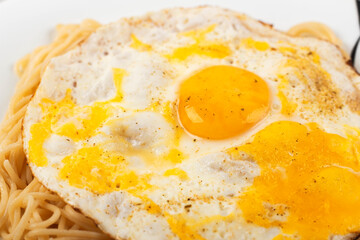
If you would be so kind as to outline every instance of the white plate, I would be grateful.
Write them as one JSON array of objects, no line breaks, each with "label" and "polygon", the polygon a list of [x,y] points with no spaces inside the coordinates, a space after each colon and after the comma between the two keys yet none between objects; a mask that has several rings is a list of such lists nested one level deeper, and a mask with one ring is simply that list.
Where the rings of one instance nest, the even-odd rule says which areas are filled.
[{"label": "white plate", "polygon": [[126,0],[41,0],[0,0],[0,119],[2,119],[15,86],[17,79],[12,70],[14,63],[21,57],[36,47],[50,42],[54,27],[59,23],[77,23],[86,18],[92,18],[103,23],[114,21],[124,16],[139,15],[147,12],[169,7],[205,5],[205,4],[221,6],[239,11],[266,22],[274,24],[275,28],[285,30],[295,24],[305,21],[320,21],[330,26],[344,42],[347,50],[351,49],[359,33],[358,22],[354,0],[271,0],[197,0]]}]

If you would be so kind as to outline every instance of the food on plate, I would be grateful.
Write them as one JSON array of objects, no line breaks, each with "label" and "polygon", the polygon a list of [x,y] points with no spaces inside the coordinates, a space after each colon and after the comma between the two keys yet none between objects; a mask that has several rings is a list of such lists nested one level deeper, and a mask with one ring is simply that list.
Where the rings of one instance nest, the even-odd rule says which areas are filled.
[{"label": "food on plate", "polygon": [[[34,96],[28,104],[23,123],[23,146],[30,168],[36,179],[50,190],[56,193],[67,203],[95,221],[101,230],[115,239],[309,239],[344,239],[354,237],[360,229],[359,173],[360,135],[360,78],[346,62],[346,58],[337,46],[326,41],[310,37],[294,37],[275,30],[270,26],[245,15],[216,7],[198,7],[194,8],[175,8],[152,13],[140,17],[124,18],[114,23],[92,28],[93,33],[77,47],[59,56],[49,58]],[[106,237],[98,232],[91,237]]]}]

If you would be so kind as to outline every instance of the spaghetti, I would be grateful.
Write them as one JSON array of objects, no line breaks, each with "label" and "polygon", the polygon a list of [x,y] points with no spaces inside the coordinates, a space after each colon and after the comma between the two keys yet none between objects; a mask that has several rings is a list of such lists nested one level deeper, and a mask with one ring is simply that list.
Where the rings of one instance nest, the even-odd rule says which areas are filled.
[{"label": "spaghetti", "polygon": [[26,159],[22,146],[22,135],[21,130],[22,122],[27,106],[38,86],[43,72],[51,58],[65,53],[82,43],[101,25],[91,20],[85,20],[79,25],[58,25],[57,30],[57,35],[53,43],[36,49],[31,53],[27,55],[16,64],[15,70],[20,80],[10,104],[6,115],[0,127],[0,217],[0,236],[4,239],[60,239],[109,239],[96,226],[94,222],[74,209],[55,194],[46,189],[35,179],[26,163]]},{"label": "spaghetti", "polygon": [[[40,82],[43,73],[51,58],[65,53],[84,42],[100,25],[92,20],[85,20],[79,25],[58,25],[57,30],[57,36],[51,44],[37,48],[31,53],[27,55],[16,64],[15,70],[20,80],[10,104],[6,115],[0,127],[0,236],[4,239],[38,239],[42,240],[49,239],[106,239],[110,238],[98,229],[94,222],[67,204],[57,195],[49,191],[34,178],[27,164],[22,144],[22,121],[28,104],[35,92]],[[294,36],[309,36],[321,38],[341,46],[341,42],[327,26],[317,23],[303,23],[290,29],[288,33]],[[346,57],[346,52],[342,50]]]}]

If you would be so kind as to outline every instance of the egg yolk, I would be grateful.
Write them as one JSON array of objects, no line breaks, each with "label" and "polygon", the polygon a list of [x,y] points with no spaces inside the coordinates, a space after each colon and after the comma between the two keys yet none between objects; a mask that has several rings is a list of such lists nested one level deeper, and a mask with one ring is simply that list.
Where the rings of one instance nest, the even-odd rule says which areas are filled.
[{"label": "egg yolk", "polygon": [[238,204],[246,221],[266,228],[275,227],[281,228],[282,233],[274,239],[287,239],[286,235],[291,235],[291,239],[329,239],[329,235],[344,235],[351,232],[358,232],[360,225],[360,188],[359,139],[344,138],[338,135],[325,132],[313,124],[303,125],[297,122],[285,121],[280,121],[271,124],[257,133],[252,141],[247,144],[237,147],[230,151],[234,159],[245,153],[251,157],[261,168],[261,173],[240,197]]},{"label": "egg yolk", "polygon": [[205,57],[216,58],[223,58],[229,56],[231,53],[231,49],[225,44],[219,40],[213,41],[207,39],[207,34],[212,33],[217,25],[210,25],[209,27],[202,29],[198,29],[183,33],[182,35],[193,39],[194,43],[174,49],[173,53],[167,56],[168,58],[172,60],[176,59],[182,61],[186,60],[189,57],[193,55],[197,55]]},{"label": "egg yolk", "polygon": [[179,95],[178,115],[183,127],[190,133],[199,137],[210,139],[223,139],[233,137],[242,133],[249,129],[265,117],[269,109],[270,101],[270,94],[269,89],[264,80],[255,74],[246,70],[230,66],[220,65],[209,67],[200,71],[184,81],[180,86]]}]

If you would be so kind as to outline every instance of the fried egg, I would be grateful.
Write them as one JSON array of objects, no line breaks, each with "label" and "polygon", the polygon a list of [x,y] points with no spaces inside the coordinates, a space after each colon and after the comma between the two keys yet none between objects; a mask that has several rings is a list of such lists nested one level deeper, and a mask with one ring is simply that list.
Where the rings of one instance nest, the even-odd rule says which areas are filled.
[{"label": "fried egg", "polygon": [[30,167],[38,180],[84,214],[94,219],[101,229],[116,239],[156,240],[175,239],[185,240],[240,239],[343,239],[360,230],[360,78],[346,62],[336,46],[318,39],[291,37],[245,15],[216,7],[198,7],[169,9],[139,17],[125,18],[100,28],[81,46],[61,56],[52,59],[28,108],[23,125],[24,147]]}]

